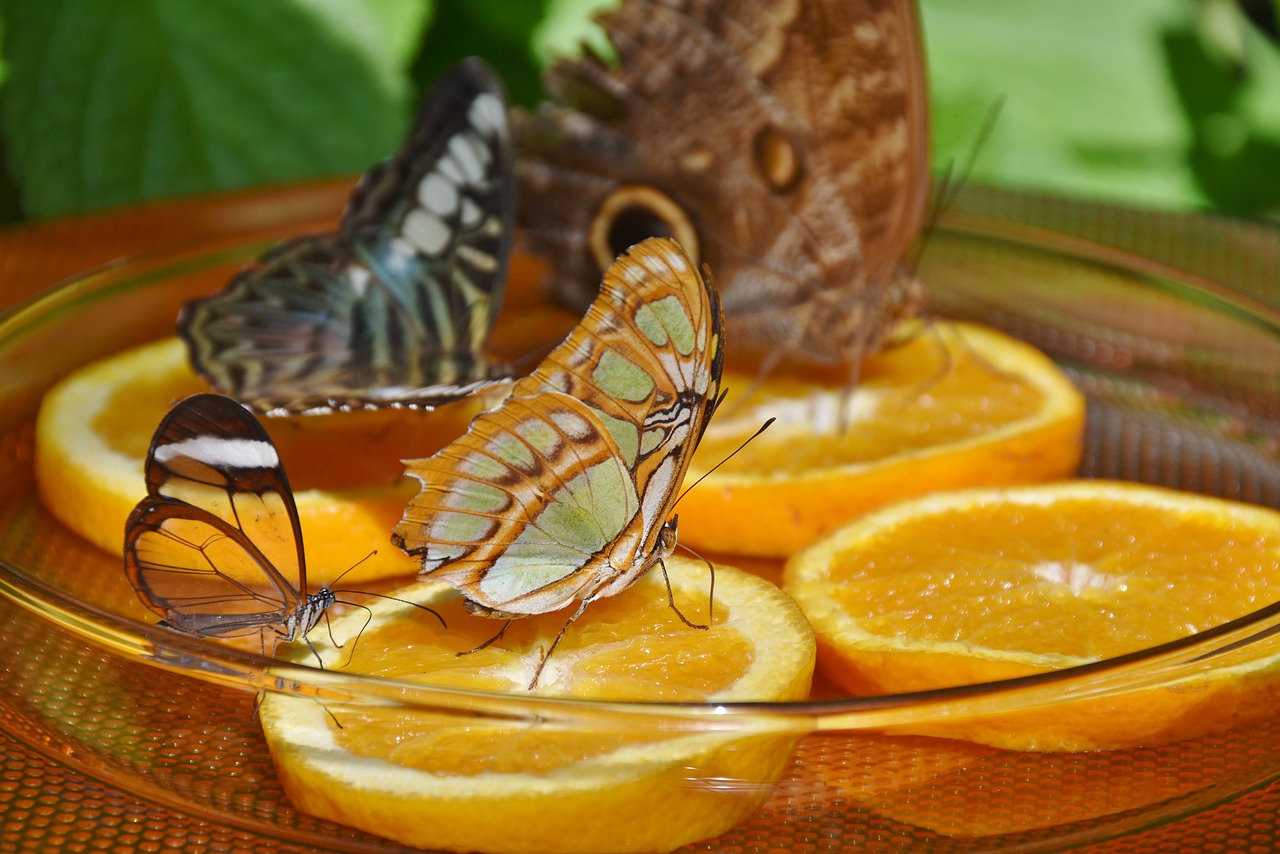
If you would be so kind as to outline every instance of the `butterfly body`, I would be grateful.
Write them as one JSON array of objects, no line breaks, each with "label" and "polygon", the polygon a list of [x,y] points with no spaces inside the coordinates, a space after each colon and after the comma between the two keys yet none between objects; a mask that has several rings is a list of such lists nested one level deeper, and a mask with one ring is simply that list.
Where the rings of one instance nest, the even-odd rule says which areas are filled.
[{"label": "butterfly body", "polygon": [[652,234],[671,235],[716,272],[733,347],[757,352],[794,354],[822,361],[852,361],[877,347],[899,321],[915,312],[922,296],[918,283],[899,270],[899,261],[921,225],[928,188],[928,145],[921,50],[914,10],[909,0],[628,0],[599,19],[618,56],[616,64],[592,56],[551,66],[545,83],[555,102],[516,120],[521,202],[518,219],[532,249],[552,260],[551,289],[568,303],[582,306],[593,297],[599,273],[624,246]]},{"label": "butterfly body", "polygon": [[185,305],[178,324],[195,368],[220,390],[260,412],[278,414],[396,406],[429,408],[505,379],[510,371],[486,357],[484,346],[501,301],[514,215],[514,158],[502,85],[484,63],[471,59],[460,64],[435,86],[398,155],[368,171],[350,199],[338,232],[295,239],[270,252],[230,282],[220,294]]},{"label": "butterfly body", "polygon": [[477,417],[465,435],[429,459],[406,461],[407,470],[422,486],[393,532],[393,542],[422,561],[422,574],[460,589],[471,612],[491,617],[510,618],[550,612],[576,602],[582,604],[620,592],[671,553],[676,541],[676,520],[669,515],[694,450],[716,406],[722,362],[722,314],[716,293],[674,241],[655,238],[635,247],[606,272],[600,294],[574,332],[529,376],[518,381],[504,404]]},{"label": "butterfly body", "polygon": [[147,493],[125,523],[124,571],[144,605],[175,630],[204,637],[231,637],[271,633],[287,643],[306,636],[336,599],[328,586],[308,594],[300,526],[294,501],[275,447],[257,420],[238,403],[220,395],[199,394],[180,401],[158,425],[146,462]]}]

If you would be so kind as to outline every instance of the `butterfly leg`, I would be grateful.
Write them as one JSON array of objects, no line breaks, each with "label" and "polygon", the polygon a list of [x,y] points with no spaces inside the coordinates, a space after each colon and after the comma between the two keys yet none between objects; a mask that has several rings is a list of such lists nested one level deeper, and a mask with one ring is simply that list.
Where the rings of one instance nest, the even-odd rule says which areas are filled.
[{"label": "butterfly leg", "polygon": [[506,631],[514,621],[514,618],[507,620],[496,634],[487,640],[472,649],[458,652],[458,656],[468,655],[477,652],[486,648],[498,641],[503,637]]},{"label": "butterfly leg", "polygon": [[[260,652],[264,657],[275,658],[279,644],[284,637],[287,641],[287,635],[280,630],[272,631],[268,627],[264,627],[259,631],[260,645]],[[323,662],[320,658],[319,654],[304,635],[303,639],[316,657],[321,669],[324,669]],[[268,636],[272,637],[272,642],[268,651],[266,640]]]},{"label": "butterfly leg", "polygon": [[569,628],[581,615],[587,606],[593,600],[588,598],[583,600],[577,609],[564,624],[552,642],[543,653],[539,662],[528,685],[528,690],[534,690],[549,658]]}]

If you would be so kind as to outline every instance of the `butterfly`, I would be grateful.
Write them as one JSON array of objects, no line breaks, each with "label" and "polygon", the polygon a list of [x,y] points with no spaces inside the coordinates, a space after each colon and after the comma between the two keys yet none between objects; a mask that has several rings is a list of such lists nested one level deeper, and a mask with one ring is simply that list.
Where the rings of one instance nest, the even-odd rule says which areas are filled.
[{"label": "butterfly", "polygon": [[[516,382],[508,399],[495,409],[475,417],[467,433],[430,458],[406,461],[407,473],[421,483],[392,534],[393,543],[422,561],[421,575],[457,587],[470,613],[506,620],[550,612],[579,602],[560,636],[592,601],[619,593],[672,553],[677,539],[677,517],[669,517],[691,457],[718,404],[723,355],[723,315],[716,291],[674,240],[653,237],[625,252],[605,273],[599,294],[576,329],[528,376]],[[530,684],[535,684],[554,643],[544,653]]]},{"label": "butterfly", "polygon": [[928,194],[928,135],[923,61],[917,17],[911,0],[628,0],[597,18],[616,54],[616,63],[593,53],[552,64],[543,81],[553,101],[515,119],[520,201],[517,218],[531,250],[552,262],[548,288],[572,306],[586,305],[594,293],[599,274],[622,248],[649,235],[670,235],[716,272],[733,347],[775,359],[785,355],[856,365],[861,356],[879,348],[900,321],[913,315],[924,297],[920,285],[898,265],[922,225]]},{"label": "butterfly", "polygon": [[509,370],[485,357],[483,349],[501,303],[515,207],[514,156],[503,85],[489,67],[476,58],[460,62],[433,87],[398,154],[368,171],[352,194],[337,232],[294,239],[267,253],[214,296],[189,302],[179,315],[178,328],[194,367],[217,389],[261,412],[273,415],[394,406],[430,408],[508,378]]},{"label": "butterfly", "polygon": [[222,395],[203,393],[180,400],[157,426],[145,463],[147,494],[132,511],[125,524],[124,559],[125,574],[143,604],[169,627],[191,635],[222,638],[261,634],[274,633],[278,643],[305,637],[337,599],[329,586],[309,593],[301,528],[294,498],[274,444],[256,418],[239,403]]}]

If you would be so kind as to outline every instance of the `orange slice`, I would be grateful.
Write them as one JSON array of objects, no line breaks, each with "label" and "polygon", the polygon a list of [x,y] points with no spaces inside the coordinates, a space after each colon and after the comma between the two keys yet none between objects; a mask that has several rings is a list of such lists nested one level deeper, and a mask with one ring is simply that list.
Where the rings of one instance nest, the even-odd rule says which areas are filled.
[{"label": "orange slice", "polygon": [[751,373],[727,371],[721,385],[731,392],[700,443],[686,478],[687,485],[725,459],[770,416],[778,420],[684,497],[679,506],[682,540],[693,547],[728,553],[783,557],[871,509],[924,493],[964,487],[1032,483],[1069,476],[1077,469],[1081,453],[1084,416],[1084,397],[1049,359],[1033,348],[990,329],[968,324],[938,323],[922,331],[909,342],[866,359],[857,388],[849,394],[845,370],[775,372],[743,403],[734,402],[734,392],[746,393],[756,381]]},{"label": "orange slice", "polygon": [[[269,692],[259,710],[283,786],[298,809],[409,844],[434,849],[495,852],[664,851],[722,833],[753,812],[782,774],[797,735],[771,729],[762,716],[758,729],[673,731],[674,720],[657,713],[577,722],[499,719],[392,708],[356,707]],[[634,701],[787,701],[808,696],[815,646],[807,622],[793,602],[770,583],[730,567],[716,567],[713,628],[699,631],[682,623],[670,608],[660,570],[653,571],[624,593],[593,603],[568,631],[546,665],[536,692],[553,696]],[[369,673],[441,686],[521,693],[536,663],[566,619],[566,611],[518,620],[498,642],[467,656],[456,655],[489,639],[501,623],[467,615],[456,593],[443,585],[420,582],[395,592],[403,600],[428,604],[445,616],[448,630],[407,604],[379,599],[332,622],[337,649],[323,631],[311,637],[327,669]],[[708,571],[703,563],[676,558],[667,561],[676,604],[693,621],[707,622]],[[293,652],[299,662],[312,656],[304,649]]]},{"label": "orange slice", "polygon": [[[172,403],[186,395],[210,389],[187,365],[184,345],[172,337],[98,362],[70,375],[46,394],[37,418],[35,468],[38,489],[45,506],[67,527],[105,550],[121,553],[125,519],[146,492],[142,471],[153,430]],[[463,431],[477,404],[466,407],[447,407],[432,413],[364,412],[263,421],[278,447],[294,491],[308,555],[328,557],[323,563],[313,557],[309,562],[309,581],[323,584],[359,562],[345,581],[357,582],[385,576],[414,574],[417,564],[391,545],[388,533],[416,486],[402,478],[404,453],[430,453]]]},{"label": "orange slice", "polygon": [[[1189,635],[1244,615],[1280,597],[1280,514],[1262,508],[1157,488],[1099,481],[1079,481],[999,490],[966,490],[914,499],[868,515],[791,558],[784,571],[784,588],[798,601],[818,635],[822,673],[853,694],[898,693],[1003,679],[1107,659]],[[1172,686],[1103,699],[1059,704],[984,720],[958,721],[932,733],[954,735],[1014,749],[1078,750],[1160,744],[1227,727],[1275,687],[1259,692],[1280,666],[1280,642],[1257,645],[1206,675],[1190,677]]]}]

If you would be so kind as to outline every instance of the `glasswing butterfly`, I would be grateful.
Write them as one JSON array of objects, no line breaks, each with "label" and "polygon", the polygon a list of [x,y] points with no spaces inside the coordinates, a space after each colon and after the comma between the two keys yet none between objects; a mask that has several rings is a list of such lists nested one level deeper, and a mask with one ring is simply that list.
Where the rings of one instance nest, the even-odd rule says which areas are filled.
[{"label": "glasswing butterfly", "polygon": [[302,640],[337,599],[328,586],[309,592],[301,528],[294,498],[274,444],[256,418],[244,406],[224,396],[206,393],[190,396],[177,403],[158,424],[145,463],[146,496],[135,508],[125,524],[124,569],[141,602],[171,628],[194,636],[225,638],[258,634],[275,633],[275,643]]}]

